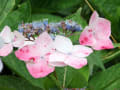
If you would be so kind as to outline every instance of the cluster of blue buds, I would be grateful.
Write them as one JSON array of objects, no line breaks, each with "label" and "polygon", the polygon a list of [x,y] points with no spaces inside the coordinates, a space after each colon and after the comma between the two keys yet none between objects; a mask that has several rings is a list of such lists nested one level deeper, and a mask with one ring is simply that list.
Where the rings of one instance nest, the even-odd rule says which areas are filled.
[{"label": "cluster of blue buds", "polygon": [[74,32],[82,30],[82,27],[74,21],[71,20],[67,20],[65,21],[66,29],[67,30]]},{"label": "cluster of blue buds", "polygon": [[50,23],[48,23],[48,19],[44,19],[43,21],[28,23],[23,24],[25,23],[23,23],[18,26],[18,31],[23,34],[26,38],[34,37],[34,35],[38,35],[43,32],[45,31],[49,31],[47,32],[51,33],[49,34],[53,36],[58,33],[62,32],[62,31],[59,30],[63,30],[63,32],[65,31],[69,31],[74,32],[82,30],[81,26],[75,22],[71,20],[68,20],[55,23],[54,22]]}]

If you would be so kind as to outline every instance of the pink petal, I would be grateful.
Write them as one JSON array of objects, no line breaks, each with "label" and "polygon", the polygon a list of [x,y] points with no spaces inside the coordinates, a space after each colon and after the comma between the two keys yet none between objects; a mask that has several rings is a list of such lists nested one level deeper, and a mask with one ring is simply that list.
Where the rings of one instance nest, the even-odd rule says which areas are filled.
[{"label": "pink petal", "polygon": [[79,57],[85,57],[92,53],[94,51],[90,48],[85,46],[79,45],[74,45],[73,49],[72,50],[72,55]]},{"label": "pink petal", "polygon": [[89,24],[90,25],[94,23],[99,16],[97,12],[95,11],[94,11],[90,19]]},{"label": "pink petal", "polygon": [[6,26],[5,26],[0,34],[0,36],[4,39],[5,43],[9,43],[12,42],[12,41],[14,37],[13,33],[11,31],[10,27]]},{"label": "pink petal", "polygon": [[74,56],[70,55],[66,58],[65,63],[66,64],[73,67],[77,69],[81,68],[87,64],[87,59],[85,58],[81,58]]},{"label": "pink petal", "polygon": [[111,24],[109,20],[102,18],[98,18],[95,23],[93,29],[94,27],[95,34],[95,38],[97,39],[100,38],[98,39],[104,38],[102,39],[107,38],[109,38],[111,34]]},{"label": "pink petal", "polygon": [[21,60],[26,61],[37,58],[38,56],[39,58],[41,54],[42,54],[38,46],[36,45],[28,45],[20,49],[15,52],[16,57],[20,59]]},{"label": "pink petal", "polygon": [[1,48],[0,49],[0,56],[6,56],[12,52],[13,48],[12,44],[6,44]]},{"label": "pink petal", "polygon": [[43,48],[47,48],[49,46],[50,47],[52,45],[53,41],[49,34],[46,32],[44,32],[41,34],[40,35],[35,41],[35,43],[39,45]]},{"label": "pink petal", "polygon": [[50,67],[47,63],[46,60],[42,60],[40,59],[35,61],[38,61],[34,63],[26,63],[27,68],[30,74],[35,78],[41,78],[46,76],[54,71],[54,67]]},{"label": "pink petal", "polygon": [[94,48],[92,49],[99,50],[106,49],[110,49],[114,48],[114,47],[111,40],[109,39],[102,39],[104,40],[100,39],[102,40],[97,40],[96,44],[92,46]]},{"label": "pink petal", "polygon": [[14,35],[15,37],[13,42],[13,46],[16,47],[22,47],[24,45],[25,39],[23,35],[17,31],[14,31]]},{"label": "pink petal", "polygon": [[52,66],[57,66],[61,67],[62,66],[66,66],[66,64],[64,63],[66,55],[58,52],[56,50],[54,53],[50,54],[49,59],[49,64]]},{"label": "pink petal", "polygon": [[79,40],[79,41],[81,45],[85,45],[92,46],[96,41],[93,33],[94,33],[92,28],[88,27],[85,27],[85,28],[81,34]]},{"label": "pink petal", "polygon": [[111,30],[111,24],[109,20],[102,18],[99,17],[97,13],[98,12],[94,12],[91,17],[89,24],[89,26],[85,28],[86,29],[82,32],[79,40],[80,44],[85,45],[92,46],[95,50],[108,49],[109,49],[113,48],[112,41],[108,38],[110,38]]},{"label": "pink petal", "polygon": [[37,45],[38,46],[41,53],[44,54],[48,53],[53,47],[53,41],[49,34],[46,32],[44,32],[41,34],[40,35],[35,41],[35,45],[36,43]]},{"label": "pink petal", "polygon": [[63,36],[57,35],[54,42],[54,46],[56,49],[57,50],[64,53],[68,53],[72,50],[73,46],[71,40],[68,38]]}]

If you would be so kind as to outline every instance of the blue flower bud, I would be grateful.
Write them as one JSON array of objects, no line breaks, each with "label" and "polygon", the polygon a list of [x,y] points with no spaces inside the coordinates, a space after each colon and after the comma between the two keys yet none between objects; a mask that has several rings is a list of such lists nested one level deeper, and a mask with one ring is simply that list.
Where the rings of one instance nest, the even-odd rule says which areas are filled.
[{"label": "blue flower bud", "polygon": [[43,22],[43,23],[46,27],[48,24],[48,19],[44,19]]},{"label": "blue flower bud", "polygon": [[20,28],[19,27],[18,32],[23,33],[24,32],[24,28]]},{"label": "blue flower bud", "polygon": [[75,27],[75,31],[79,31],[82,30],[81,26],[79,25],[75,25],[74,29]]},{"label": "blue flower bud", "polygon": [[42,22],[33,22],[32,25],[34,29],[38,29],[42,28],[43,24]]}]

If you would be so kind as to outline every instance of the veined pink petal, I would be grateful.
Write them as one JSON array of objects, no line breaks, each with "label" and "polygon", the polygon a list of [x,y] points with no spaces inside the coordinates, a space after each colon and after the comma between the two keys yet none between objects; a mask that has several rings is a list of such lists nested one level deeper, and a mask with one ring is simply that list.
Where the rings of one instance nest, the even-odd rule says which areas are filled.
[{"label": "veined pink petal", "polygon": [[44,48],[46,48],[46,46],[48,46],[52,44],[53,42],[52,38],[50,36],[47,32],[44,32],[41,34],[40,35],[35,41],[35,43],[39,45]]},{"label": "veined pink petal", "polygon": [[94,51],[90,48],[82,45],[74,45],[72,51],[72,55],[79,57],[85,57],[92,53]]},{"label": "veined pink petal", "polygon": [[49,52],[53,47],[53,41],[49,34],[46,32],[44,32],[41,34],[40,35],[35,41],[35,43],[39,48],[40,50],[43,55]]},{"label": "veined pink petal", "polygon": [[31,58],[35,58],[43,56],[48,53],[50,52],[50,51],[53,47],[53,41],[51,41],[52,39],[48,37],[50,37],[47,32],[45,32],[41,34],[35,42],[35,44],[33,45],[28,45],[20,49],[15,52],[16,56],[20,59],[26,61],[30,60]]},{"label": "veined pink petal", "polygon": [[15,52],[16,57],[17,57],[21,60],[26,61],[37,58],[38,57],[40,57],[41,53],[41,52],[38,46],[36,45],[28,45],[20,49]]},{"label": "veined pink petal", "polygon": [[51,54],[50,53],[49,60],[50,61],[48,61],[51,66],[56,66],[61,67],[62,66],[66,66],[66,64],[64,63],[66,55],[62,53],[55,51],[57,52],[55,52]]},{"label": "veined pink petal", "polygon": [[96,11],[92,14],[89,24],[89,26],[87,26],[81,34],[79,41],[81,45],[86,45],[91,46],[96,50],[106,49],[110,49],[114,47],[113,46],[112,41],[108,38],[110,38],[111,30],[111,24],[109,20],[102,18],[99,17]]},{"label": "veined pink petal", "polygon": [[93,47],[93,49],[97,50],[110,49],[114,48],[114,47],[111,40],[106,38],[107,39],[102,39],[97,41],[95,45],[91,46]]},{"label": "veined pink petal", "polygon": [[109,38],[111,34],[111,24],[109,20],[102,18],[98,18],[95,23],[94,25],[95,37],[97,40],[98,38],[101,39]]},{"label": "veined pink petal", "polygon": [[93,24],[99,16],[97,12],[95,10],[90,18],[89,25]]},{"label": "veined pink petal", "polygon": [[85,28],[81,34],[79,40],[80,44],[82,45],[86,45],[91,46],[95,44],[96,42],[94,35],[93,29],[87,26],[86,28],[85,26]]},{"label": "veined pink petal", "polygon": [[0,35],[3,39],[5,43],[11,43],[14,38],[14,36],[12,32],[11,31],[10,27],[6,26],[5,26],[0,34]]},{"label": "veined pink petal", "polygon": [[13,46],[16,47],[22,47],[23,46],[25,41],[25,37],[20,33],[18,31],[14,31],[14,34],[15,38],[14,36]]},{"label": "veined pink petal", "polygon": [[27,68],[30,74],[35,78],[41,78],[46,76],[54,71],[54,67],[49,66],[47,62],[46,61],[48,60],[42,60],[40,59],[35,61],[38,61],[34,63],[26,63]]},{"label": "veined pink petal", "polygon": [[0,49],[0,56],[6,56],[12,52],[13,48],[12,44],[10,43],[11,44],[6,44],[1,48]]},{"label": "veined pink petal", "polygon": [[73,67],[77,69],[81,68],[86,65],[87,65],[87,59],[85,58],[80,58],[72,55],[68,55],[70,56],[66,57],[65,64],[66,64]]},{"label": "veined pink petal", "polygon": [[59,51],[64,53],[68,53],[72,50],[73,46],[71,40],[68,38],[63,36],[57,35],[54,42],[54,47]]}]

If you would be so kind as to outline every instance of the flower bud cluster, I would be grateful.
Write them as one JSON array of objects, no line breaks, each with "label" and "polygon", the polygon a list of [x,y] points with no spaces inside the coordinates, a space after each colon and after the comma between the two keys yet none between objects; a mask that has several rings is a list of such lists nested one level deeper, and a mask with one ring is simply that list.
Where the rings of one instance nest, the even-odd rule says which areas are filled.
[{"label": "flower bud cluster", "polygon": [[33,35],[38,35],[43,32],[46,31],[48,31],[51,35],[54,34],[66,31],[74,32],[82,30],[81,25],[77,24],[75,21],[69,20],[57,22],[56,23],[54,22],[49,23],[48,20],[49,19],[44,19],[43,21],[28,23],[23,23],[18,26],[18,31],[24,35],[25,37],[29,38],[35,36]]}]

